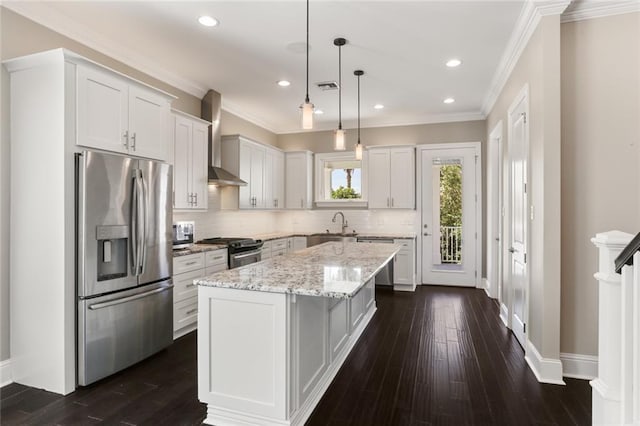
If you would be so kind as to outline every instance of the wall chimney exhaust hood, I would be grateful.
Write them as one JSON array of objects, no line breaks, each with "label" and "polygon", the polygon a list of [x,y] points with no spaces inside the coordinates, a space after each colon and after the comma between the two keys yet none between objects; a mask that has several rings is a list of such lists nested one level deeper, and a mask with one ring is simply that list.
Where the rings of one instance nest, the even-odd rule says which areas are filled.
[{"label": "wall chimney exhaust hood", "polygon": [[247,182],[220,167],[221,165],[221,131],[220,127],[221,107],[221,95],[217,92],[210,89],[201,101],[201,118],[211,122],[208,138],[209,142],[208,171],[208,183],[212,185],[223,186],[246,186]]}]

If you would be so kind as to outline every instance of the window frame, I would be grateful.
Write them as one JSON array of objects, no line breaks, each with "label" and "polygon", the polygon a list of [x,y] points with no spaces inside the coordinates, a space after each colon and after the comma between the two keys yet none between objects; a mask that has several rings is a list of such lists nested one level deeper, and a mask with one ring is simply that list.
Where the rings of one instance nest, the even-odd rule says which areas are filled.
[{"label": "window frame", "polygon": [[316,207],[345,208],[367,208],[368,204],[367,194],[368,196],[368,173],[367,168],[368,160],[367,151],[363,152],[363,157],[361,161],[361,193],[362,197],[359,199],[325,199],[324,195],[327,176],[331,174],[325,173],[325,164],[338,161],[357,161],[355,155],[355,151],[344,151],[342,152],[318,153],[314,154],[314,172],[315,176],[314,183],[314,200]]}]

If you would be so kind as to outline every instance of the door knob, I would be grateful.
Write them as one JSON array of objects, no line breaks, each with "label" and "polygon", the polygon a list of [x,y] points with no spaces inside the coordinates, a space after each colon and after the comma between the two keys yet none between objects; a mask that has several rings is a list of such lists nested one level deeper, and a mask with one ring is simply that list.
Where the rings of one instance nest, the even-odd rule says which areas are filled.
[{"label": "door knob", "polygon": [[511,247],[507,250],[511,253],[515,253],[517,251],[512,247]]},{"label": "door knob", "polygon": [[425,236],[430,236],[431,234],[426,232],[422,234]]}]

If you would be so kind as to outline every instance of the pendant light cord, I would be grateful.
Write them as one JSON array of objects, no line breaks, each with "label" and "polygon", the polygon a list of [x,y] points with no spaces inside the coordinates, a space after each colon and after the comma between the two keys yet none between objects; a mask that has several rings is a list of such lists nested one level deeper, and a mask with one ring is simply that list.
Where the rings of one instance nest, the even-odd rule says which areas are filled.
[{"label": "pendant light cord", "polygon": [[306,21],[306,93],[305,102],[309,104],[309,0],[307,0]]},{"label": "pendant light cord", "polygon": [[358,103],[357,101],[358,107],[358,125],[357,123],[358,129],[358,144],[360,144],[360,76],[358,73],[357,78],[358,87],[357,85],[358,94]]},{"label": "pendant light cord", "polygon": [[339,96],[339,124],[338,129],[342,130],[341,113],[341,92],[342,88],[341,77],[341,45],[339,45]]}]

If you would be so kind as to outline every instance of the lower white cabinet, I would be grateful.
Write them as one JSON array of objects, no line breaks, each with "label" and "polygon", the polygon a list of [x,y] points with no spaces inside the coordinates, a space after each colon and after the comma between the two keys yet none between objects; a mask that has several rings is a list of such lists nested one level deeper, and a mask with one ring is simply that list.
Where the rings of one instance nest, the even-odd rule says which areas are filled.
[{"label": "lower white cabinet", "polygon": [[298,236],[294,237],[291,237],[290,240],[291,244],[290,249],[291,251],[295,251],[307,248],[307,238],[305,237]]},{"label": "lower white cabinet", "polygon": [[336,358],[346,343],[350,328],[349,325],[349,304],[347,300],[343,299],[337,299],[333,300],[330,300],[328,312],[329,328],[329,342],[330,356],[332,360]]},{"label": "lower white cabinet", "polygon": [[415,239],[395,239],[393,243],[403,245],[402,249],[396,254],[394,261],[394,290],[415,291],[416,264]]},{"label": "lower white cabinet", "polygon": [[264,242],[261,255],[261,260],[269,259],[274,257],[281,256],[294,251],[303,249],[307,247],[306,237],[290,237],[286,238],[282,238]]},{"label": "lower white cabinet", "polygon": [[174,306],[173,316],[174,332],[174,339],[190,332],[197,328],[197,315],[198,311],[197,300],[198,288],[193,281],[203,277],[228,268],[227,263],[227,248],[177,257],[173,259]]}]

